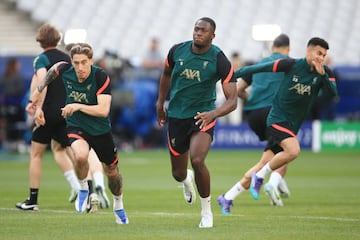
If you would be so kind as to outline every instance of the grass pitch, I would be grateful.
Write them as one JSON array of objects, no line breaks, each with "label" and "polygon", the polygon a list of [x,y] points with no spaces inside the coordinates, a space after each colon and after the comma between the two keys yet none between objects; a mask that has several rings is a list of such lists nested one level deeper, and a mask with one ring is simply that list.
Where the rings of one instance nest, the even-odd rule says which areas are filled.
[{"label": "grass pitch", "polygon": [[[117,225],[111,209],[101,209],[95,214],[80,214],[75,212],[74,205],[67,202],[70,191],[70,187],[54,162],[51,153],[47,153],[43,163],[43,174],[39,197],[40,210],[36,212],[24,212],[15,208],[15,203],[24,200],[28,195],[28,155],[0,153],[0,186],[1,192],[0,215],[0,238],[5,240],[10,239],[114,239],[149,240],[169,239],[173,240],[200,239],[314,239],[318,240],[345,239],[360,239],[360,151],[346,152],[332,152],[314,153],[303,150],[300,157],[290,164],[286,179],[292,195],[289,199],[284,199],[284,207],[270,206],[268,198],[262,190],[259,201],[253,200],[248,192],[241,195],[235,200],[231,215],[223,216],[216,201],[217,196],[225,192],[239,180],[247,169],[259,159],[262,151],[211,151],[207,159],[207,164],[211,172],[212,206],[214,217],[214,227],[210,229],[199,229],[200,213],[200,201],[191,206],[186,205],[183,199],[181,185],[173,180],[171,176],[168,152],[164,150],[147,151],[128,153],[119,153],[120,159],[119,167],[124,176],[124,204],[130,221],[130,225]],[[107,188],[108,196],[112,195]]]}]

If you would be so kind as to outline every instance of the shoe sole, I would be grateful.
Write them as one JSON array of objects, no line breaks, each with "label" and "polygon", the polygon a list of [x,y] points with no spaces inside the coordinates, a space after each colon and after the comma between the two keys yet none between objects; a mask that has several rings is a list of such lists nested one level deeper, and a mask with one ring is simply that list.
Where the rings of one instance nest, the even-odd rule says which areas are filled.
[{"label": "shoe sole", "polygon": [[[211,216],[211,220],[207,219],[205,221],[205,217],[204,216],[201,220],[201,222],[199,224],[199,228],[212,228],[213,226],[213,219]],[[206,224],[203,223],[206,222]]]},{"label": "shoe sole", "polygon": [[[188,174],[190,174],[191,178],[191,186],[192,192],[191,190],[189,191],[191,195],[191,197],[188,201],[187,198],[186,200],[185,193],[184,194],[185,202],[190,205],[194,204],[196,200],[196,192],[194,186],[194,174],[192,170],[188,170]],[[183,186],[185,190],[185,185],[183,185]]]},{"label": "shoe sole", "polygon": [[[129,224],[129,219],[127,218],[125,210],[121,209],[121,210],[115,210],[114,212],[116,219],[116,223],[119,224]],[[119,211],[119,215],[121,213],[122,215],[123,213],[126,219],[125,221],[122,221],[121,218],[117,213],[117,211]]]},{"label": "shoe sole", "polygon": [[102,189],[100,188],[96,188],[96,192],[99,198],[99,204],[100,208],[109,208],[110,206],[110,202],[106,195],[104,193]]},{"label": "shoe sole", "polygon": [[87,213],[93,213],[97,212],[98,208],[99,202],[98,198],[94,197],[90,197],[90,205],[87,211],[89,212]]},{"label": "shoe sole", "polygon": [[79,201],[80,193],[80,192],[84,190],[80,190],[78,194],[78,198],[77,196],[75,203],[75,207],[76,211],[80,213],[87,212],[88,201],[89,197],[90,197],[88,191],[86,196],[84,200],[84,201],[80,207]]},{"label": "shoe sole", "polygon": [[283,203],[280,197],[281,196],[276,196],[275,189],[274,191],[273,187],[267,185],[267,186],[264,187],[264,190],[265,192],[269,197],[272,204],[272,205],[277,206],[283,206]]},{"label": "shoe sole", "polygon": [[282,182],[281,180],[278,186],[278,190],[280,194],[281,198],[288,198],[290,197],[290,193],[289,189],[285,180],[283,178]]},{"label": "shoe sole", "polygon": [[96,192],[99,198],[99,202],[100,208],[109,208],[110,206],[110,200],[105,196],[103,191],[101,190],[96,189]]},{"label": "shoe sole", "polygon": [[260,192],[260,188],[259,191],[256,191],[254,188],[254,187],[256,183],[256,177],[255,172],[251,177],[251,181],[249,190],[251,194],[251,195],[255,200],[259,200]]},{"label": "shoe sole", "polygon": [[78,194],[77,193],[75,194],[70,196],[68,200],[70,203],[74,203],[76,199]]},{"label": "shoe sole", "polygon": [[223,206],[223,200],[222,202],[223,198],[218,197],[217,201],[221,208],[223,216],[224,215],[228,215],[232,213],[230,211],[226,211]]},{"label": "shoe sole", "polygon": [[24,206],[24,204],[16,204],[16,208],[21,209],[19,210],[30,211],[37,211],[39,210],[38,205],[34,205]]}]

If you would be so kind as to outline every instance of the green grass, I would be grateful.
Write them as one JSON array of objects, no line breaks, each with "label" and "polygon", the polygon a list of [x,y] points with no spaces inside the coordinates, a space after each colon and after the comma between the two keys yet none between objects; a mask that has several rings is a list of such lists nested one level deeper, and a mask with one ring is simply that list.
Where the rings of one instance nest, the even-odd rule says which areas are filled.
[{"label": "green grass", "polygon": [[43,175],[39,198],[40,212],[23,212],[15,208],[15,203],[24,200],[28,195],[28,155],[0,154],[0,188],[1,193],[0,216],[0,239],[9,239],[114,239],[149,240],[169,239],[173,240],[200,239],[314,239],[318,240],[343,239],[360,239],[360,151],[317,153],[303,151],[298,159],[290,165],[286,179],[292,194],[290,199],[284,199],[285,207],[276,207],[270,206],[268,197],[262,192],[259,201],[253,200],[248,192],[239,196],[235,201],[235,205],[232,209],[232,215],[222,216],[216,201],[217,196],[229,189],[260,156],[261,151],[212,151],[208,155],[207,164],[211,172],[212,184],[212,205],[214,216],[214,227],[210,229],[198,229],[200,218],[200,203],[190,206],[185,204],[179,184],[172,179],[170,172],[170,165],[167,151],[151,151],[128,153],[120,153],[120,169],[124,177],[124,202],[130,221],[130,225],[116,225],[111,209],[102,209],[94,214],[76,214],[73,204],[67,202],[70,188],[48,152],[43,162]]}]

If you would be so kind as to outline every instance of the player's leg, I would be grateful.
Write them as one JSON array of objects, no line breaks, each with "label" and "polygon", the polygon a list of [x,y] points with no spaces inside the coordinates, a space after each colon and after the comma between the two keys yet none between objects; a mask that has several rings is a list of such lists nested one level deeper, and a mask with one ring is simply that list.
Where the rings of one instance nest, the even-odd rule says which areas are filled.
[{"label": "player's leg", "polygon": [[284,149],[280,152],[275,155],[268,164],[270,168],[270,169],[274,170],[279,168],[286,164],[288,164],[299,156],[300,152],[300,146],[298,141],[296,137],[288,137],[280,142],[280,146]]},{"label": "player's leg", "polygon": [[117,150],[114,143],[113,138],[110,132],[99,136],[91,136],[91,146],[100,160],[103,164],[104,172],[107,177],[108,182],[108,186],[113,196],[113,207],[116,223],[121,224],[128,224],[129,220],[127,216],[124,208],[123,197],[123,185],[122,176],[118,168],[118,159],[119,161]]},{"label": "player's leg", "polygon": [[271,150],[267,149],[263,153],[258,163],[257,163],[248,170],[247,171],[239,182],[238,182],[224,194],[219,196],[218,199],[218,204],[221,206],[223,215],[224,214],[230,214],[230,208],[233,204],[233,202],[237,196],[238,196],[244,192],[249,189],[251,181],[251,175],[261,169],[274,155],[274,154]]},{"label": "player's leg", "polygon": [[286,198],[290,197],[290,191],[287,184],[285,180],[285,176],[287,172],[288,164],[287,164],[282,167],[276,170],[275,172],[282,176],[277,186],[280,193],[280,195],[282,198]]},{"label": "player's leg", "polygon": [[[97,194],[94,191],[92,176],[91,170],[91,164],[90,160],[89,161],[89,171],[87,176],[87,180],[89,192],[88,195],[89,195],[87,205],[87,212],[89,213],[93,213],[97,211],[99,203],[99,199]],[[90,152],[89,154],[89,159],[90,159]]]},{"label": "player's leg", "polygon": [[275,170],[288,163],[294,159],[299,155],[300,151],[300,147],[296,137],[296,134],[291,131],[288,123],[284,122],[282,123],[273,124],[267,128],[267,132],[268,142],[266,148],[271,149],[275,154],[273,158],[263,167],[257,172],[252,174],[251,182],[250,187],[250,192],[253,198],[257,200],[259,198],[259,194],[263,181],[267,174]]},{"label": "player's leg", "polygon": [[31,143],[30,155],[29,170],[29,177],[30,189],[29,198],[28,198],[23,202],[16,203],[16,207],[23,210],[38,210],[38,194],[39,190],[42,171],[41,170],[41,163],[43,155],[47,147],[47,144],[43,144],[33,141]]},{"label": "player's leg", "polygon": [[191,164],[194,170],[195,176],[195,180],[200,197],[201,205],[201,221],[199,225],[200,228],[211,228],[213,225],[213,217],[211,207],[210,179],[209,171],[205,163],[205,159],[209,151],[212,139],[211,135],[205,132],[197,132],[192,135],[190,143],[190,156]]},{"label": "player's leg", "polygon": [[87,178],[89,172],[89,168],[88,157],[90,149],[89,144],[85,140],[81,139],[77,139],[71,143],[71,147],[69,149],[71,153],[70,155],[73,156],[74,168],[80,184],[80,189],[77,197],[75,203],[75,209],[79,212],[85,212],[87,208],[88,199],[89,195],[89,188]]},{"label": "player's leg", "polygon": [[283,148],[283,151],[279,152],[262,168],[257,172],[252,175],[251,183],[250,187],[250,191],[255,200],[259,198],[259,193],[263,180],[267,174],[281,167],[286,164],[290,163],[293,160],[299,155],[300,151],[300,146],[298,142],[296,137],[290,136],[286,136],[280,141],[279,145]]},{"label": "player's leg", "polygon": [[[283,202],[282,201],[280,192],[278,189],[279,184],[285,175],[287,167],[287,163],[281,167],[271,172],[271,174],[269,180],[265,185],[264,187],[265,193],[269,196],[270,200],[270,203],[275,206],[283,206]],[[284,150],[277,144],[271,148],[274,153],[276,154]]]},{"label": "player's leg", "polygon": [[194,186],[194,174],[193,170],[187,168],[188,164],[188,152],[186,152],[175,156],[171,154],[170,158],[171,162],[171,169],[173,178],[178,182],[181,182],[183,186],[183,191],[185,202],[190,205],[194,203],[196,199],[196,194]]},{"label": "player's leg", "polygon": [[182,183],[183,189],[184,198],[187,204],[193,204],[196,199],[196,192],[194,186],[194,174],[192,169],[188,169],[188,153],[190,141],[190,135],[185,133],[189,133],[189,129],[192,125],[192,119],[179,119],[169,118],[168,127],[168,146],[170,155],[171,165],[171,170],[173,178],[177,181]]},{"label": "player's leg", "polygon": [[101,208],[109,208],[110,206],[110,202],[108,198],[106,193],[104,181],[103,166],[98,157],[93,149],[91,149],[89,155],[89,163],[91,175],[95,183],[95,189],[96,193],[98,196],[99,200],[99,204]]},{"label": "player's leg", "polygon": [[272,171],[268,182],[264,185],[264,189],[265,193],[269,196],[270,202],[272,205],[277,206],[283,206],[283,204],[280,193],[278,189],[278,186],[282,178],[282,175],[278,172],[282,172],[284,167],[288,166],[287,165],[287,164],[274,171]]},{"label": "player's leg", "polygon": [[122,192],[123,186],[122,176],[120,173],[117,164],[113,165],[108,165],[104,164],[104,171],[106,175],[108,178],[108,183],[110,191],[112,192],[114,204],[113,202],[113,208],[116,220],[116,223],[121,224],[128,224],[129,220],[127,216],[124,208],[123,199],[123,190]]},{"label": "player's leg", "polygon": [[264,189],[266,193],[269,197],[272,205],[277,206],[283,206],[283,203],[281,199],[283,197],[288,197],[290,193],[286,183],[284,177],[286,173],[288,164],[286,164],[272,172],[270,176],[269,181],[265,184]]},{"label": "player's leg", "polygon": [[63,148],[60,144],[60,143],[55,140],[51,140],[51,147],[54,157],[55,161],[59,168],[63,173],[66,179],[71,187],[71,191],[69,199],[69,202],[74,202],[77,196],[80,186],[79,181],[75,173],[74,168],[72,161],[66,152],[66,148]]}]

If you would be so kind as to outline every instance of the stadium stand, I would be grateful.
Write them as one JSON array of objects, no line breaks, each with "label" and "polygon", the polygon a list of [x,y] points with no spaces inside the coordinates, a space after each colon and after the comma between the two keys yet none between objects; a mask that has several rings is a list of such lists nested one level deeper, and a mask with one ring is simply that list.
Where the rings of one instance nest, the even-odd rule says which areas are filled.
[{"label": "stadium stand", "polygon": [[355,51],[348,46],[356,46],[360,39],[360,32],[352,30],[360,27],[360,1],[354,0],[341,1],[335,0],[298,0],[225,0],[221,1],[213,0],[200,0],[195,2],[191,0],[174,1],[170,0],[106,0],[102,1],[94,0],[60,0],[56,1],[40,0],[6,0],[15,4],[18,10],[28,13],[34,22],[49,22],[57,26],[64,31],[71,28],[85,28],[88,32],[88,42],[92,44],[99,54],[107,49],[118,52],[125,57],[141,56],[145,50],[150,39],[154,36],[161,38],[163,51],[167,50],[173,43],[191,38],[191,26],[197,18],[207,15],[214,18],[218,26],[215,42],[228,54],[234,50],[241,50],[244,59],[257,59],[261,56],[264,44],[254,41],[251,37],[251,24],[273,23],[278,25],[293,39],[291,56],[298,57],[303,55],[303,48],[309,38],[315,35],[328,39],[335,64],[360,64],[360,51]]},{"label": "stadium stand", "polygon": [[[283,32],[287,33],[291,39],[291,57],[303,57],[305,45],[310,37],[317,36],[327,39],[330,45],[330,53],[340,81],[338,85],[341,96],[336,105],[337,116],[343,119],[360,120],[360,44],[360,0],[341,1],[337,0],[199,0],[86,0],[1,0],[0,5],[0,31],[5,34],[0,35],[0,72],[5,68],[3,64],[10,55],[17,55],[22,63],[22,69],[28,85],[32,74],[31,59],[42,50],[34,40],[38,26],[46,21],[53,24],[63,32],[73,28],[83,28],[87,30],[87,41],[95,48],[95,58],[111,55],[114,63],[119,60],[130,63],[136,70],[140,59],[146,51],[151,38],[156,37],[160,40],[160,49],[165,57],[168,50],[174,43],[191,39],[193,25],[196,19],[205,16],[213,17],[217,24],[216,37],[213,42],[222,48],[228,57],[234,51],[240,52],[244,61],[256,61],[261,58],[269,44],[252,40],[251,32],[253,24],[279,24]],[[128,129],[134,129],[134,119],[144,122],[143,128],[139,127],[135,134],[143,135],[150,131],[155,119],[153,102],[156,97],[156,82],[150,79],[139,79],[147,82],[139,93],[131,81],[125,84],[119,85],[127,93],[132,92],[129,98],[133,101],[131,106],[125,106],[124,113],[120,118],[121,124]],[[133,80],[135,74],[129,74],[125,80]],[[150,111],[135,111],[138,108]]]}]

